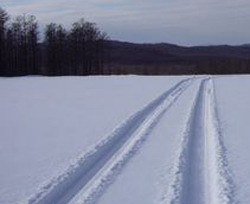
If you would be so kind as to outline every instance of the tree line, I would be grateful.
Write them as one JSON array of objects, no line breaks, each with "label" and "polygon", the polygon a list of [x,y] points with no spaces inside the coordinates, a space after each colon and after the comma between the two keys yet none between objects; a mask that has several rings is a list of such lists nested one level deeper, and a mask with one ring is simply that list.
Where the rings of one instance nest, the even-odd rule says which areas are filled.
[{"label": "tree line", "polygon": [[48,76],[77,75],[92,75],[97,74],[101,75],[122,74],[157,75],[202,74],[229,74],[250,73],[250,46],[241,47],[216,46],[214,47],[196,47],[166,46],[163,44],[138,44],[114,41],[108,40],[107,34],[101,31],[94,23],[88,22],[82,19],[72,24],[71,29],[66,29],[61,25],[52,22],[44,27],[43,32],[39,33],[39,26],[36,17],[32,15],[21,15],[11,19],[5,10],[0,7],[0,76],[44,75]]},{"label": "tree line", "polygon": [[73,24],[70,30],[65,29],[63,26],[53,23],[46,25],[42,37],[39,33],[39,27],[38,22],[35,16],[26,14],[18,16],[11,20],[10,16],[8,14],[4,9],[0,8],[0,75],[3,76],[39,75],[79,75],[102,74],[104,65],[105,55],[104,51],[105,47],[105,42],[108,38],[106,34],[99,29],[95,24],[81,19]]}]

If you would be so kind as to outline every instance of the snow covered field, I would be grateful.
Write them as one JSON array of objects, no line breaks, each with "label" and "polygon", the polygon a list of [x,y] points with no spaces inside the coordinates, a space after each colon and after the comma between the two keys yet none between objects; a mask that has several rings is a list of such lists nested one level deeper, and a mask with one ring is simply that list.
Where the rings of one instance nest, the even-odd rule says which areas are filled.
[{"label": "snow covered field", "polygon": [[137,76],[115,77],[68,77],[48,78],[42,77],[0,78],[0,203],[7,204],[118,204],[173,204],[217,204],[250,203],[250,167],[248,158],[250,142],[249,133],[250,105],[250,76],[152,77],[141,77]]}]

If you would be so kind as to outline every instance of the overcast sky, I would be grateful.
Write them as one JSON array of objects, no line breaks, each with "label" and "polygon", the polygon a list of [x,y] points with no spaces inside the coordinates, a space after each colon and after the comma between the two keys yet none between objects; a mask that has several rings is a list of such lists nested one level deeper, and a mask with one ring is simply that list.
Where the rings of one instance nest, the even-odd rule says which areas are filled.
[{"label": "overcast sky", "polygon": [[68,27],[76,20],[82,17],[89,21],[96,22],[101,29],[108,33],[111,39],[135,42],[166,42],[184,45],[200,45],[223,44],[239,44],[250,43],[250,0],[0,0],[0,6],[7,10],[11,15],[15,15],[25,13],[36,15],[41,25],[51,22],[61,23]]}]

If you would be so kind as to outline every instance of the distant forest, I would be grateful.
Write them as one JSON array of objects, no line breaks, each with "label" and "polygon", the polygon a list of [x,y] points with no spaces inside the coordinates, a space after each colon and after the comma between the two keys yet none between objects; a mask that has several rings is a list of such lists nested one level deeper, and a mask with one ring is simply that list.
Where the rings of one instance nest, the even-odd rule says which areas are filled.
[{"label": "distant forest", "polygon": [[203,46],[185,47],[165,43],[151,44],[139,44],[115,41],[109,40],[108,35],[97,27],[95,23],[88,22],[83,19],[73,23],[70,29],[66,29],[61,25],[53,23],[46,25],[43,32],[39,34],[39,26],[36,17],[32,15],[21,15],[11,19],[4,9],[0,8],[0,76],[14,76],[37,75],[52,76],[75,75],[110,75],[114,74],[161,75],[200,74],[239,74],[250,73],[250,45],[234,46],[220,45],[222,46]]},{"label": "distant forest", "polygon": [[247,44],[238,46],[221,45],[217,46],[199,46],[187,47],[164,43],[152,44],[139,44],[115,41],[109,41],[108,53],[112,53],[109,56],[109,62],[104,69],[106,74],[132,74],[155,75],[172,75],[195,74],[250,74],[250,45]]},{"label": "distant forest", "polygon": [[0,8],[0,75],[5,76],[36,75],[82,75],[101,74],[104,62],[104,41],[107,40],[107,35],[99,30],[99,28],[93,23],[88,22],[82,19],[72,24],[72,28],[68,31],[61,25],[51,23],[46,26],[42,38],[42,42],[39,38],[39,30],[38,23],[35,16],[31,15],[22,15],[15,17],[11,22],[9,16],[6,11]]}]

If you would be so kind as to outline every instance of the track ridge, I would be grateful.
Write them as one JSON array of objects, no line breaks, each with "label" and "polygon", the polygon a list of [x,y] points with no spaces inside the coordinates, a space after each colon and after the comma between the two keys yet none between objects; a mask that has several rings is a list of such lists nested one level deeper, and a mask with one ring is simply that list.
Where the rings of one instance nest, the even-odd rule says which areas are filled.
[{"label": "track ridge", "polygon": [[172,185],[169,186],[168,194],[161,203],[180,204],[232,204],[236,203],[235,198],[234,184],[228,162],[226,153],[226,149],[224,144],[218,116],[215,98],[213,80],[212,78],[206,78],[201,81],[200,86],[188,119],[183,137],[179,154],[173,174],[174,178]]},{"label": "track ridge", "polygon": [[206,99],[208,100],[204,101],[207,103],[206,116],[208,123],[205,131],[207,144],[212,148],[208,148],[207,154],[211,155],[208,164],[209,166],[214,168],[207,169],[208,173],[207,180],[210,180],[210,186],[208,186],[210,194],[209,198],[207,203],[224,204],[235,204],[239,202],[236,199],[236,187],[234,182],[232,173],[227,157],[227,150],[225,146],[224,141],[223,134],[221,129],[219,115],[216,103],[216,99],[215,88],[213,79],[210,79],[207,83],[207,90],[208,88]]},{"label": "track ridge", "polygon": [[149,104],[134,114],[119,126],[107,137],[101,141],[81,157],[80,157],[76,163],[72,165],[61,175],[51,181],[39,190],[38,193],[31,197],[27,203],[30,204],[67,204],[80,192],[84,189],[84,202],[81,198],[81,203],[89,202],[98,197],[97,195],[104,191],[104,187],[108,185],[119,168],[125,164],[131,156],[144,140],[146,136],[158,121],[163,113],[169,108],[190,85],[196,78],[190,78],[181,81],[160,96]]}]

